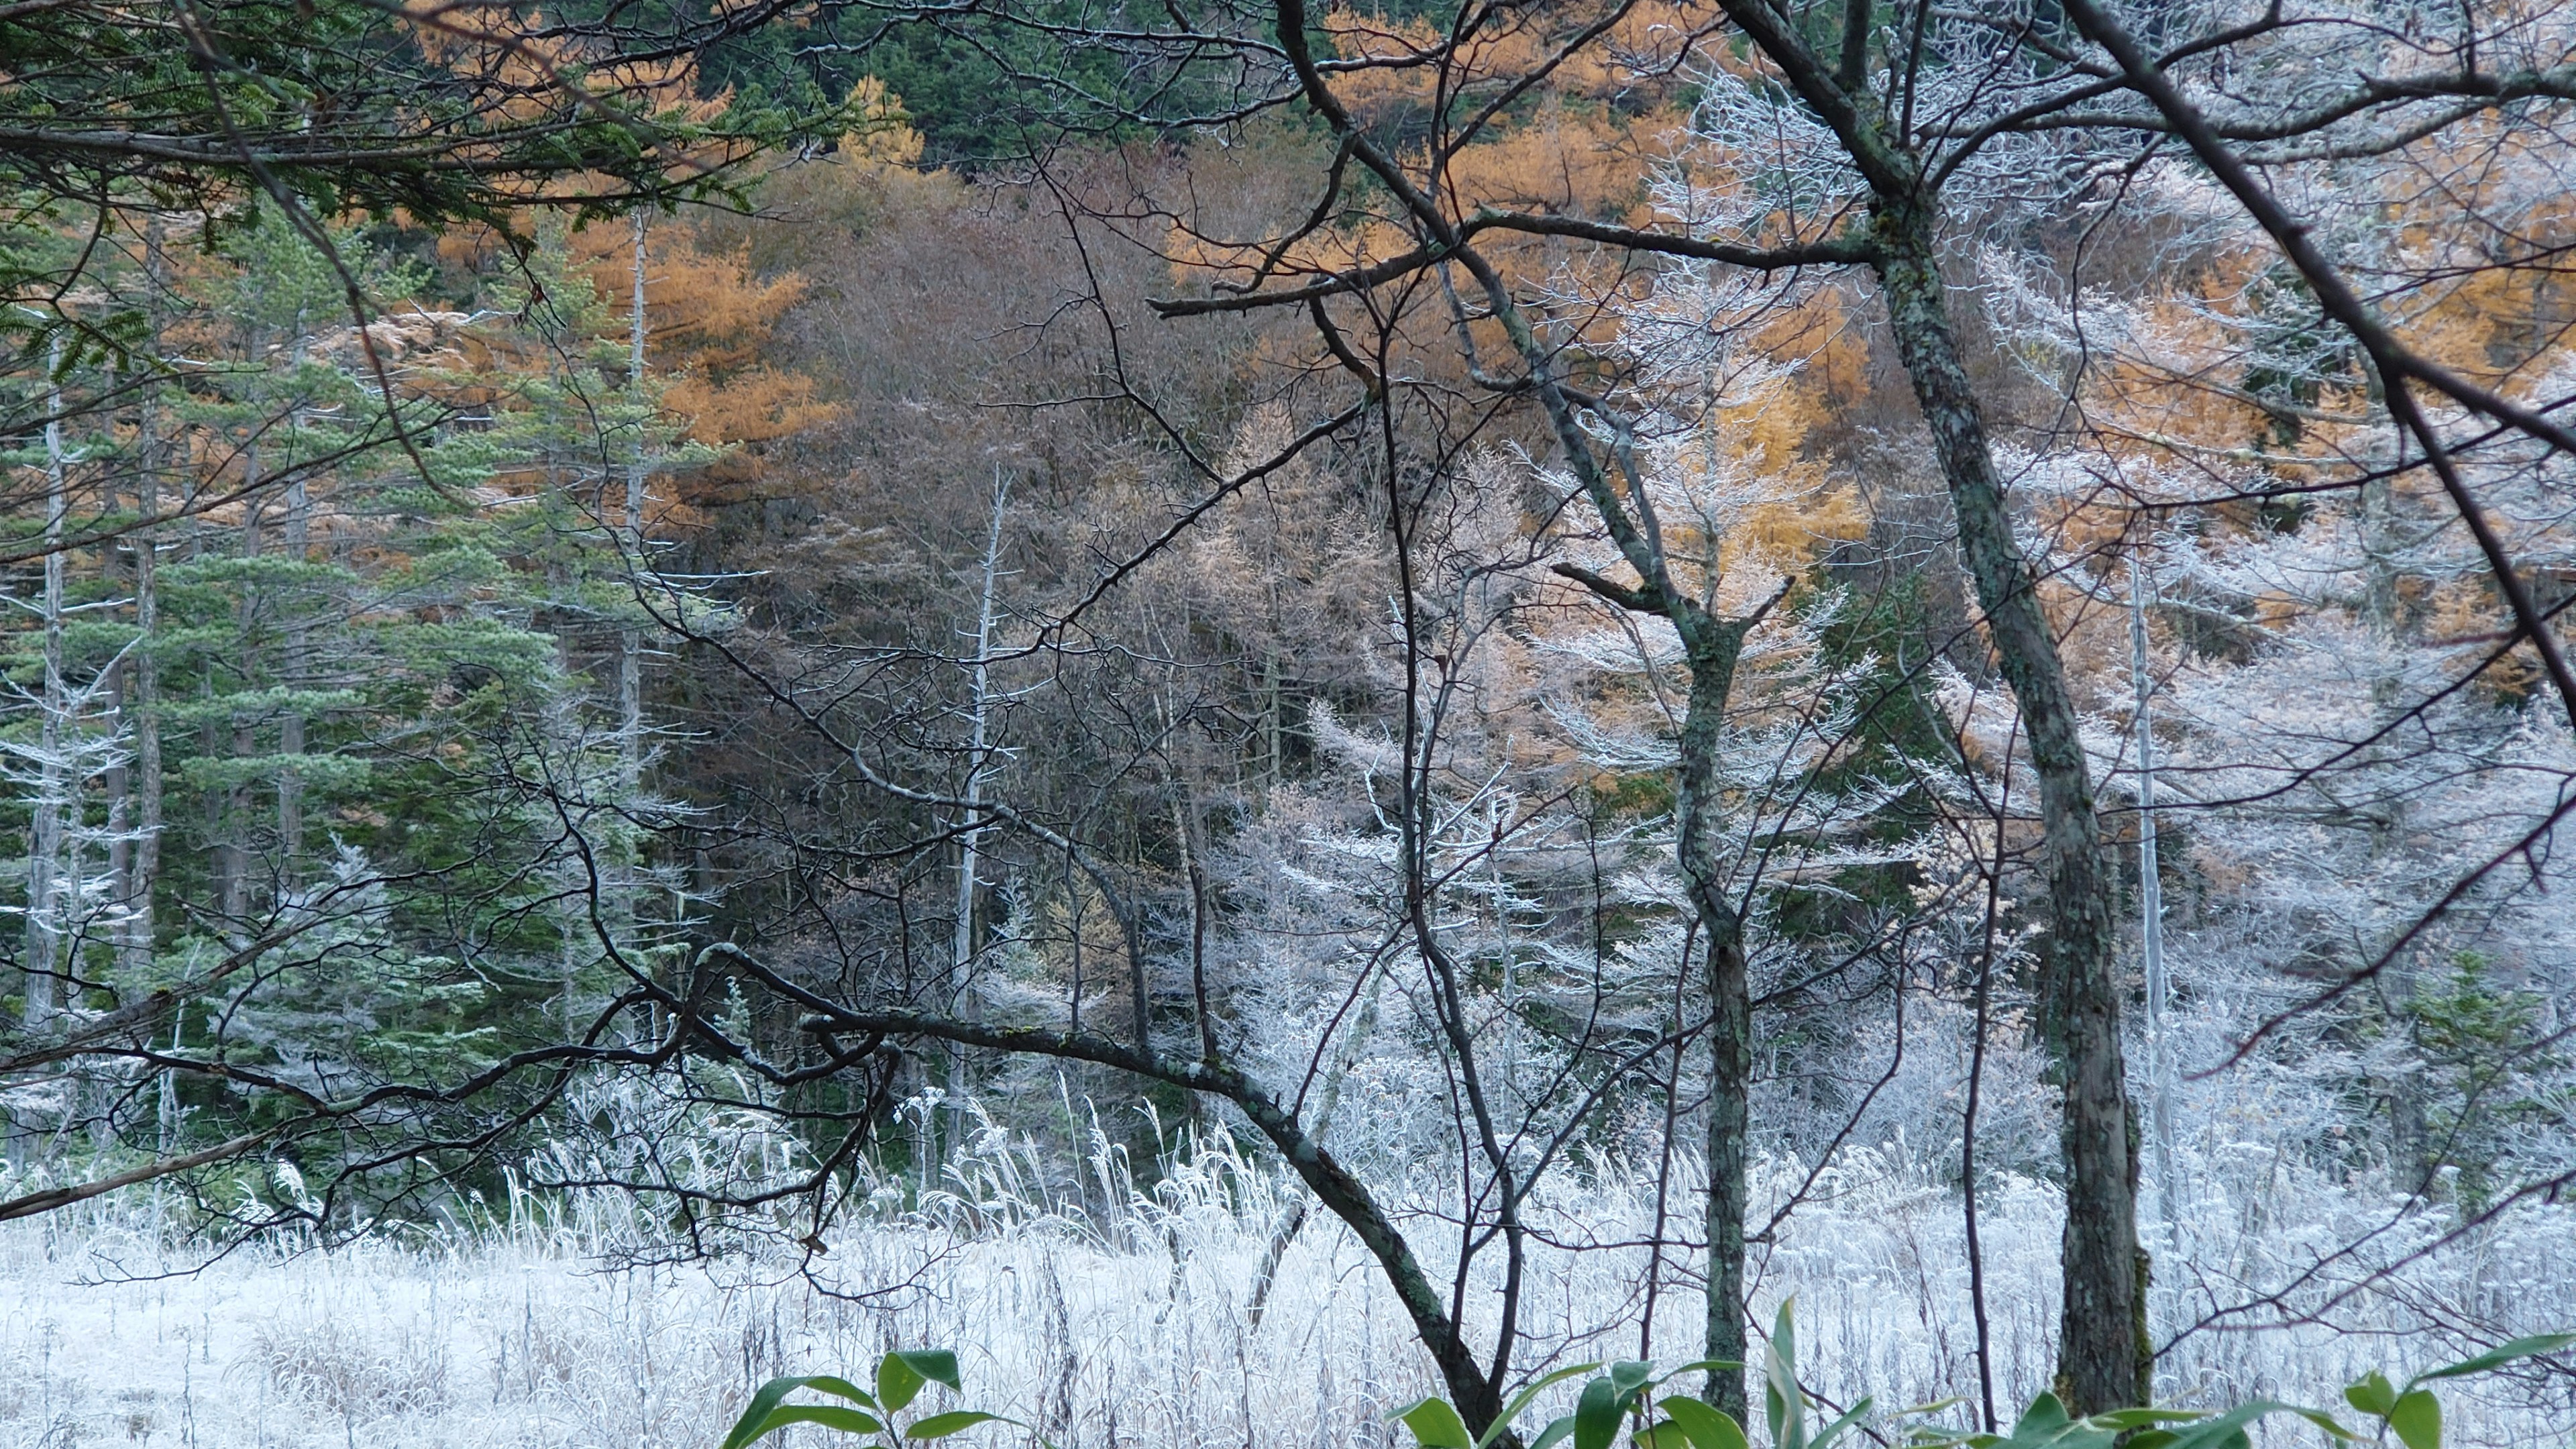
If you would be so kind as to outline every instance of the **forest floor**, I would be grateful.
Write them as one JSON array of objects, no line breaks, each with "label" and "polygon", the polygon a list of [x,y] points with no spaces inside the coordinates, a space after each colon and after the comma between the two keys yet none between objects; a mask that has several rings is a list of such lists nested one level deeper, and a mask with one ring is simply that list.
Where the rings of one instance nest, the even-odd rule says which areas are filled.
[{"label": "forest floor", "polygon": [[[1087,1219],[999,1196],[988,1177],[923,1211],[839,1232],[819,1258],[744,1251],[707,1262],[638,1263],[632,1225],[607,1229],[607,1210],[534,1217],[446,1240],[365,1242],[324,1252],[252,1247],[213,1260],[157,1240],[145,1201],[0,1228],[0,1446],[134,1445],[221,1449],[705,1448],[722,1436],[750,1386],[778,1372],[858,1372],[887,1347],[956,1347],[970,1404],[1027,1419],[1063,1449],[1129,1445],[1317,1449],[1396,1443],[1385,1413],[1433,1389],[1424,1360],[1376,1272],[1347,1234],[1311,1220],[1285,1256],[1265,1314],[1250,1313],[1253,1278],[1278,1210],[1277,1186],[1232,1159],[1198,1164]],[[1796,1294],[1802,1363],[1816,1391],[1839,1402],[1873,1391],[1883,1406],[1975,1393],[1975,1334],[1957,1192],[1882,1155],[1855,1154],[1825,1176],[1761,1260],[1759,1306]],[[2467,1248],[2446,1250],[2335,1308],[2336,1324],[2196,1334],[2165,1357],[2165,1393],[2203,1404],[2265,1393],[2327,1403],[2340,1383],[2371,1367],[2416,1368],[2430,1341],[2384,1335],[2472,1317],[2500,1293],[2513,1316],[2565,1314],[2575,1305],[2576,1212],[2535,1207]],[[1982,1238],[1997,1401],[2008,1407],[2043,1387],[2054,1305],[2055,1196],[2043,1184],[2013,1178],[1989,1185]],[[1521,1368],[1638,1353],[1643,1249],[1533,1255]],[[2450,1394],[2452,1444],[2565,1444],[2576,1419],[2564,1390],[2502,1382]],[[1606,1178],[1546,1222],[1550,1237],[1610,1242],[1650,1237],[1651,1194]],[[1700,1303],[1685,1262],[1669,1263],[1649,1354],[1692,1359]],[[2211,1234],[2169,1281],[2266,1276],[2246,1234]],[[2158,1316],[2178,1318],[2189,1295],[2166,1290]],[[1468,1293],[1471,1319],[1493,1296],[1481,1280]],[[2295,1235],[2276,1228],[2272,1246],[2295,1257]],[[1773,1193],[1793,1191],[1804,1175],[1774,1175]]]}]

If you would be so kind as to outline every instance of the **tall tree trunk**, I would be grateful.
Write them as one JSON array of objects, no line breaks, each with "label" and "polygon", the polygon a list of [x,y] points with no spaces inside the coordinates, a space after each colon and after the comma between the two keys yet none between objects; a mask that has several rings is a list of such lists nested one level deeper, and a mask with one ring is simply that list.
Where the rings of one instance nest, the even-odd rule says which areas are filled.
[{"label": "tall tree trunk", "polygon": [[[1731,894],[1720,838],[1724,801],[1717,767],[1726,713],[1744,640],[1786,593],[1786,589],[1740,618],[1724,618],[1663,582],[1631,590],[1584,570],[1560,564],[1556,572],[1580,581],[1616,605],[1669,618],[1683,642],[1691,681],[1678,739],[1676,857],[1706,945],[1705,984],[1711,1012],[1710,1112],[1705,1140],[1709,1180],[1704,1221],[1707,1240],[1704,1358],[1740,1364],[1748,1362],[1744,1278],[1751,1055],[1751,1009],[1743,917]],[[1711,1369],[1703,1391],[1705,1400],[1743,1423],[1748,1406],[1744,1371]],[[1668,581],[1659,540],[1646,546],[1649,578]],[[1643,510],[1642,482],[1630,476]]]},{"label": "tall tree trunk", "polygon": [[2061,1271],[2063,1301],[2057,1388],[2070,1409],[2082,1414],[2145,1401],[2150,1367],[2143,1321],[2145,1261],[2136,1235],[2136,1131],[2127,1095],[2113,957],[2113,920],[2089,776],[2055,640],[2036,595],[2036,580],[2017,543],[1974,390],[1962,361],[1937,262],[1938,193],[1901,121],[1868,92],[1867,31],[1856,26],[1838,66],[1827,66],[1783,10],[1765,0],[1719,0],[1723,9],[1771,61],[1817,119],[1833,132],[1871,191],[1870,260],[1886,295],[1892,334],[1933,440],[1957,518],[1961,546],[2004,678],[2020,707],[2041,792],[2051,923],[2042,961],[2042,1018],[2063,1100],[2062,1144],[2068,1199]]},{"label": "tall tree trunk", "polygon": [[[304,802],[300,772],[293,761],[305,752],[307,721],[291,697],[307,680],[311,599],[309,591],[290,582],[282,603],[284,614],[278,678],[285,700],[279,725],[279,752],[284,760],[277,783],[279,845],[277,872],[282,888],[298,880],[303,852]],[[309,561],[311,503],[302,454],[303,432],[308,413],[300,395],[293,403],[289,416],[287,470],[282,546],[289,562],[300,567]],[[290,376],[299,376],[308,355],[303,316],[298,315],[296,340],[289,358]]]},{"label": "tall tree trunk", "polygon": [[[966,776],[963,784],[952,942],[952,962],[961,1019],[972,1024],[981,1021],[980,995],[974,981],[975,909],[983,829],[980,818],[989,725],[989,649],[993,625],[1000,542],[1008,494],[1007,481],[997,470],[987,540],[983,555],[974,656],[970,668],[969,733]],[[966,1099],[972,1089],[964,1048],[950,1048],[947,1086],[952,1116],[951,1150],[963,1140]]]},{"label": "tall tree trunk", "polygon": [[[277,778],[280,881],[291,882],[297,879],[303,851],[304,805],[300,774],[293,761],[306,750],[306,718],[290,699],[281,718],[279,748],[286,761]],[[309,601],[300,590],[286,601],[288,616],[284,632],[279,671],[280,684],[289,692],[302,688],[306,678],[308,642],[306,611]],[[310,501],[307,485],[299,472],[287,487],[284,545],[288,558],[299,564],[305,562],[310,540]]]},{"label": "tall tree trunk", "polygon": [[2169,1244],[2180,1228],[2179,1191],[2174,1158],[2173,1058],[2166,1028],[2169,984],[2163,951],[2162,906],[2155,784],[2156,758],[2151,716],[2152,685],[2146,623],[2146,604],[2150,586],[2143,563],[2133,553],[2128,562],[2131,587],[2131,637],[2137,759],[2139,828],[2139,906],[2151,1097],[2151,1121],[2158,1186],[2159,1217]]},{"label": "tall tree trunk", "polygon": [[[108,918],[111,946],[122,943],[122,920],[126,902],[130,899],[133,859],[131,776],[126,755],[113,755],[102,779],[106,810],[107,890],[110,903]],[[103,681],[107,717],[116,731],[122,732],[130,723],[128,696],[132,684],[128,657],[121,653],[106,669]],[[98,563],[104,593],[113,598],[122,584],[116,545],[101,548]],[[101,502],[104,511],[113,515],[121,504],[120,491],[112,478],[105,482]],[[117,391],[113,362],[104,369],[103,393],[112,398]],[[122,953],[111,957],[121,967]]]},{"label": "tall tree trunk", "polygon": [[1877,223],[1881,247],[1875,266],[1887,298],[1894,338],[1932,436],[1957,516],[1960,544],[2002,673],[2019,706],[2041,795],[2050,917],[2042,958],[2042,1016],[2061,1098],[2067,1205],[2062,1247],[2062,1312],[2057,1391],[2079,1415],[2147,1401],[2151,1364],[2142,1323],[2144,1262],[2136,1231],[2137,1148],[2122,1047],[2112,913],[2091,782],[2054,635],[2039,602],[2033,571],[2019,549],[1971,380],[1963,365],[1936,258],[1932,212],[1926,203],[1882,197]]},{"label": "tall tree trunk", "polygon": [[37,793],[33,815],[27,894],[26,984],[23,1017],[29,1027],[41,1025],[54,1013],[58,996],[56,974],[62,967],[63,917],[59,898],[66,884],[61,878],[65,798],[70,783],[63,716],[67,708],[64,672],[64,563],[61,548],[68,508],[66,464],[62,432],[63,397],[60,382],[64,350],[58,333],[49,351],[47,419],[44,431],[47,463],[47,500],[42,592],[43,664]]},{"label": "tall tree trunk", "polygon": [[1510,886],[1503,867],[1504,813],[1500,795],[1487,794],[1488,870],[1494,905],[1501,994],[1502,1065],[1498,1080],[1499,1096],[1506,1111],[1518,1111],[1522,1105],[1520,1017],[1516,943],[1512,934],[1512,899]]},{"label": "tall tree trunk", "polygon": [[[155,649],[158,625],[156,529],[147,523],[132,535],[135,639],[131,667],[132,688],[123,701],[133,745],[132,845],[124,885],[124,909],[120,925],[120,963],[127,980],[141,980],[151,960],[155,936],[154,904],[159,871],[164,782],[158,704],[159,685]],[[159,469],[163,461],[159,411],[148,385],[141,398],[138,434],[138,515],[147,521],[160,511]],[[151,347],[157,360],[160,346],[160,220],[153,218],[146,236],[146,276],[150,294]]]},{"label": "tall tree trunk", "polygon": [[[633,217],[632,286],[628,386],[638,406],[635,446],[625,470],[621,551],[640,586],[648,571],[644,530],[649,462],[643,404],[647,334],[647,215],[640,208]],[[631,622],[620,630],[617,680],[618,696],[617,738],[620,804],[630,808],[641,792],[643,720],[642,697],[643,638],[641,627]],[[634,846],[622,838],[613,856],[614,879],[606,916],[614,930],[631,935],[640,897],[639,863]]]},{"label": "tall tree trunk", "polygon": [[[134,556],[134,615],[136,631],[132,727],[134,740],[135,840],[126,923],[127,948],[141,963],[149,961],[155,938],[154,907],[158,881],[165,782],[159,719],[157,553],[158,527],[149,522],[161,511],[160,470],[166,461],[161,412],[154,390],[148,384],[139,404],[137,508],[145,524],[130,538]],[[163,224],[157,213],[146,223],[145,272],[150,355],[157,367],[162,347]]]},{"label": "tall tree trunk", "polygon": [[[131,773],[123,756],[114,758],[100,777],[106,806],[105,831],[107,892],[112,905],[109,920],[114,940],[122,942],[121,921],[125,901],[130,900],[133,856]],[[106,717],[121,727],[130,719],[128,661],[119,658],[104,671],[103,688]],[[102,581],[112,593],[119,582],[114,564],[114,547],[102,550]]]},{"label": "tall tree trunk", "polygon": [[[237,939],[247,939],[250,883],[250,796],[247,782],[212,791],[210,832],[216,846],[218,912]],[[255,442],[245,449],[244,505],[239,544],[240,557],[255,561],[264,552],[261,454]],[[260,663],[254,636],[260,622],[260,596],[256,585],[246,580],[236,606],[236,668],[245,691],[256,685]],[[257,716],[233,712],[230,751],[235,760],[249,758],[257,752]],[[258,357],[258,347],[252,346],[250,356]]]},{"label": "tall tree trunk", "polygon": [[[1749,987],[1742,918],[1729,892],[1718,832],[1722,809],[1716,762],[1733,676],[1749,621],[1719,621],[1702,615],[1696,628],[1684,630],[1691,684],[1679,741],[1677,856],[1706,943],[1705,972],[1711,1015],[1711,1101],[1705,1140],[1708,1171],[1705,1358],[1742,1363],[1748,1361],[1744,1282],[1751,1050]],[[1744,1371],[1712,1369],[1705,1390],[1706,1401],[1744,1423],[1748,1410]]]}]

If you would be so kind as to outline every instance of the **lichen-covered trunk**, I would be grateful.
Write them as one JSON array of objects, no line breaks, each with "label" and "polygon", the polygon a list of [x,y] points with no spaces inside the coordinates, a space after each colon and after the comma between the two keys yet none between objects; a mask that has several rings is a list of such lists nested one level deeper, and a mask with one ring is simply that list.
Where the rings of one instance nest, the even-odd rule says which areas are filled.
[{"label": "lichen-covered trunk", "polygon": [[[1730,915],[1730,930],[1711,935],[1706,973],[1713,1006],[1711,1104],[1706,1148],[1710,1178],[1706,1222],[1709,1243],[1705,1358],[1742,1363],[1747,1361],[1744,1282],[1750,1070],[1751,1062],[1747,976],[1740,923]],[[1712,1369],[1703,1395],[1711,1405],[1745,1423],[1748,1410],[1744,1371]],[[1703,921],[1712,929],[1717,923],[1703,910]]]},{"label": "lichen-covered trunk", "polygon": [[[1728,891],[1719,841],[1717,754],[1732,678],[1746,628],[1700,615],[1682,621],[1692,676],[1686,715],[1679,739],[1677,856],[1707,944],[1706,977],[1711,1013],[1710,1110],[1705,1144],[1709,1178],[1705,1225],[1708,1239],[1705,1358],[1743,1363],[1746,1359],[1744,1284],[1747,1143],[1751,1061],[1749,996],[1741,916]],[[1703,1396],[1742,1423],[1748,1411],[1743,1371],[1711,1370]]]},{"label": "lichen-covered trunk", "polygon": [[2056,1388],[2078,1414],[2145,1402],[2149,1385],[2143,1326],[2142,1261],[2136,1230],[2136,1153],[2122,1048],[2112,915],[2088,770],[2056,642],[2040,605],[2033,571],[2019,549],[1975,395],[1961,359],[1932,242],[1931,216],[1922,209],[1890,205],[1879,218],[1884,250],[1875,266],[1886,294],[1894,337],[1930,431],[1956,511],[1961,554],[1972,577],[2001,671],[2018,704],[2041,797],[2048,877],[2049,927],[2042,960],[2043,1021],[2061,1095],[2067,1210],[2063,1241],[2061,1339]]}]

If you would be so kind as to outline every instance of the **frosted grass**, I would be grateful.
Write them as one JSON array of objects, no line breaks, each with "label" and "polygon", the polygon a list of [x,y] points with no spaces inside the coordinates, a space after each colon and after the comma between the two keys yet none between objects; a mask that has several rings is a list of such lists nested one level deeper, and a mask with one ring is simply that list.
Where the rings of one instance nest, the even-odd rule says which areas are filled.
[{"label": "frosted grass", "polygon": [[[522,1199],[488,1231],[423,1242],[369,1241],[323,1253],[262,1246],[205,1265],[153,1235],[147,1199],[0,1228],[0,1445],[293,1449],[707,1446],[716,1441],[748,1387],[776,1373],[855,1369],[892,1346],[955,1346],[975,1405],[1024,1417],[1066,1449],[1135,1445],[1305,1449],[1392,1444],[1384,1413],[1436,1387],[1393,1297],[1353,1240],[1316,1214],[1286,1254],[1265,1316],[1247,1313],[1254,1273],[1289,1186],[1224,1147],[1183,1146],[1151,1192],[1099,1157],[1085,1210],[1036,1190],[1028,1160],[987,1133],[983,1151],[927,1206],[842,1230],[816,1260],[751,1251],[710,1263],[614,1266],[641,1244],[631,1212],[605,1199],[545,1211]],[[1794,1292],[1814,1388],[1838,1402],[1875,1391],[1884,1405],[1974,1393],[1974,1339],[1956,1191],[1897,1150],[1838,1158],[1754,1266],[1763,1308]],[[2575,1322],[2576,1213],[2537,1204],[2340,1306],[2335,1326],[2197,1334],[2167,1356],[2165,1383],[2204,1401],[2265,1392],[2321,1400],[2361,1369],[2439,1351],[2418,1333],[2448,1322],[2533,1327]],[[2157,1311],[2166,1328],[2225,1286],[2280,1279],[2337,1234],[2386,1218],[2386,1201],[2350,1187],[2281,1182],[2297,1212],[2248,1212],[2218,1193],[2197,1201],[2190,1259],[2160,1271]],[[1985,1192],[1985,1250],[1999,1399],[2017,1402],[2044,1386],[2055,1296],[2056,1195],[2044,1183],[2004,1177]],[[1638,1352],[1643,1247],[1535,1252],[1520,1368]],[[2502,1446],[2566,1443],[2576,1422],[2564,1383],[2500,1381],[2450,1395],[2455,1443]],[[1535,1222],[1560,1243],[1636,1243],[1652,1225],[1651,1185],[1602,1169],[1539,1206]],[[1699,1302],[1685,1262],[1669,1263],[1651,1349],[1668,1361],[1694,1356]],[[1810,1175],[1771,1163],[1761,1182],[1774,1203]],[[1470,1319],[1490,1318],[1493,1282],[1480,1278],[1466,1293]],[[2438,1219],[2388,1235],[2392,1257]],[[1412,1223],[1437,1269],[1436,1225]],[[1676,1183],[1677,1227],[1691,1199]]]}]

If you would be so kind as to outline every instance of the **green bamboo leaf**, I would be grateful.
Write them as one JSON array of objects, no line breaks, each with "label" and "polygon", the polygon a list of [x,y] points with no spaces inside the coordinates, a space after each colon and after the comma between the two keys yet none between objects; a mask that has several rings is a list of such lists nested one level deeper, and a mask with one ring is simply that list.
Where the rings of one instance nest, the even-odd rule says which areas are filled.
[{"label": "green bamboo leaf", "polygon": [[873,1406],[869,1397],[845,1380],[829,1376],[783,1376],[771,1380],[760,1388],[721,1445],[721,1449],[739,1449],[772,1430],[761,1425],[791,1392],[807,1388],[818,1389]]},{"label": "green bamboo leaf", "polygon": [[898,1350],[895,1356],[930,1381],[940,1383],[952,1390],[962,1392],[962,1380],[956,1353],[948,1350]]},{"label": "green bamboo leaf", "polygon": [[2360,1412],[2383,1418],[2395,1407],[2398,1392],[2381,1371],[2373,1370],[2363,1378],[2347,1386],[2343,1391],[2345,1400]]},{"label": "green bamboo leaf", "polygon": [[2044,1443],[2068,1426],[2072,1421],[2063,1404],[2053,1393],[2044,1391],[2033,1399],[2013,1428],[2006,1443]]},{"label": "green bamboo leaf", "polygon": [[1693,1398],[1676,1395],[1661,1400],[1658,1406],[1681,1426],[1693,1449],[1749,1449],[1742,1427],[1729,1415]]},{"label": "green bamboo leaf", "polygon": [[2186,1423],[2208,1417],[2205,1411],[2170,1408],[2145,1407],[2114,1410],[2092,1416],[2087,1422],[2098,1425],[2106,1425],[2125,1430],[2146,1428],[2169,1424]]},{"label": "green bamboo leaf", "polygon": [[1620,1361],[1612,1364],[1608,1372],[1614,1393],[1624,1407],[1653,1378],[1653,1365],[1647,1361]]},{"label": "green bamboo leaf", "polygon": [[[863,1435],[881,1432],[884,1426],[873,1417],[860,1410],[834,1405],[784,1405],[773,1409],[757,1423],[739,1443],[749,1444],[791,1425],[809,1423],[835,1429],[851,1435]],[[741,1434],[743,1427],[738,1424],[736,1432]],[[729,1436],[727,1444],[737,1442]]]},{"label": "green bamboo leaf", "polygon": [[1873,1406],[1875,1396],[1862,1398],[1848,1411],[1837,1418],[1810,1441],[1810,1449],[1824,1449],[1843,1432],[1864,1417]]},{"label": "green bamboo leaf", "polygon": [[1775,1449],[1809,1449],[1806,1437],[1803,1398],[1797,1385],[1793,1310],[1794,1298],[1784,1299],[1776,1315],[1774,1332],[1765,1350],[1765,1409]]},{"label": "green bamboo leaf", "polygon": [[871,1409],[879,1408],[876,1398],[844,1378],[825,1375],[806,1376],[799,1381],[804,1387],[834,1394]]},{"label": "green bamboo leaf", "polygon": [[780,1377],[767,1382],[756,1392],[751,1401],[721,1444],[719,1449],[740,1449],[756,1437],[759,1424],[787,1395],[802,1385],[803,1380],[790,1377]]},{"label": "green bamboo leaf", "polygon": [[1610,1377],[1596,1377],[1586,1383],[1578,1400],[1574,1414],[1573,1449],[1608,1449],[1617,1436],[1623,1405]]},{"label": "green bamboo leaf", "polygon": [[1678,1424],[1668,1418],[1656,1422],[1632,1435],[1631,1442],[1635,1449],[1692,1449],[1686,1434]]},{"label": "green bamboo leaf", "polygon": [[899,1411],[908,1406],[925,1382],[924,1376],[902,1360],[899,1354],[890,1352],[881,1359],[875,1374],[875,1387],[877,1396],[888,1411]]},{"label": "green bamboo leaf", "polygon": [[2518,1338],[2472,1358],[2420,1374],[2410,1381],[2410,1387],[2424,1382],[2482,1373],[2520,1359],[2549,1353],[2576,1343],[2576,1334],[2549,1334]]},{"label": "green bamboo leaf", "polygon": [[1454,1406],[1437,1397],[1428,1397],[1389,1416],[1410,1428],[1422,1449],[1475,1449],[1475,1443]]},{"label": "green bamboo leaf", "polygon": [[956,1391],[962,1388],[956,1355],[947,1350],[899,1350],[883,1356],[876,1371],[876,1394],[886,1411],[898,1411],[908,1406],[926,1382],[937,1381]]},{"label": "green bamboo leaf", "polygon": [[2408,1449],[2440,1449],[2442,1438],[2442,1423],[2439,1402],[2431,1391],[2418,1388],[2403,1394],[2387,1416],[2388,1424]]},{"label": "green bamboo leaf", "polygon": [[924,1441],[944,1438],[979,1424],[991,1422],[1008,1422],[997,1415],[976,1411],[948,1411],[921,1419],[905,1429],[903,1437],[910,1440]]},{"label": "green bamboo leaf", "polygon": [[1576,1365],[1551,1372],[1523,1388],[1507,1405],[1502,1413],[1475,1442],[1474,1449],[1483,1449],[1502,1434],[1541,1392],[1558,1383],[1598,1370],[1602,1365],[1596,1362]]},{"label": "green bamboo leaf", "polygon": [[2332,1437],[2343,1441],[2358,1442],[2361,1436],[2343,1426],[2329,1414],[2323,1411],[2293,1406],[2291,1410]]},{"label": "green bamboo leaf", "polygon": [[2223,1414],[2194,1421],[2177,1428],[2168,1449],[2236,1449],[2248,1443],[2246,1427],[2275,1412],[2297,1412],[2299,1407],[2276,1401],[2258,1400],[2241,1405]]}]

